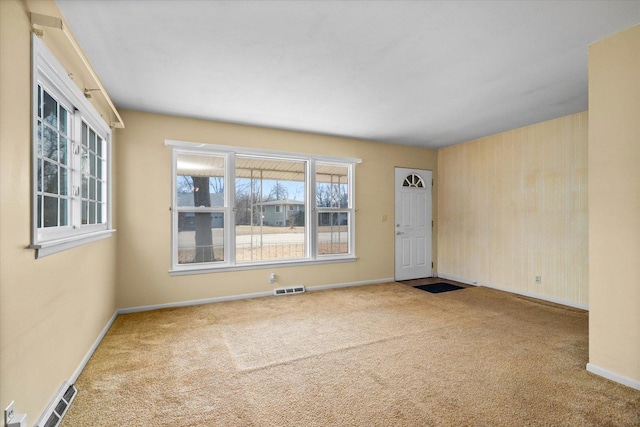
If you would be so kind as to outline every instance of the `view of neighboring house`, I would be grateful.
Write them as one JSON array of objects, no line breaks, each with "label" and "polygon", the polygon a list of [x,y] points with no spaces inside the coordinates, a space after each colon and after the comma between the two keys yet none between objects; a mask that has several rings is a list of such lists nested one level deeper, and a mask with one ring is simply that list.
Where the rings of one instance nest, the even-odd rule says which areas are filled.
[{"label": "view of neighboring house", "polygon": [[[262,212],[262,225],[269,226],[281,226],[304,225],[304,201],[300,201],[287,199],[264,202],[260,204],[254,205],[254,225],[260,225],[260,217],[259,212]],[[192,212],[182,212],[179,216],[178,230],[193,230],[195,227],[195,214]],[[194,207],[194,198],[193,193],[177,193],[177,207]],[[211,224],[212,228],[223,228],[224,215],[218,212],[211,212]],[[210,195],[211,200],[210,207],[223,206],[223,199],[224,195],[220,193],[214,193]],[[236,216],[236,225],[248,225],[249,221],[248,215],[244,220],[241,216]],[[328,225],[330,221],[328,217],[324,222]]]},{"label": "view of neighboring house", "polygon": [[283,200],[279,200],[264,202],[262,203],[261,208],[263,225],[271,226],[304,225],[304,202],[290,199],[285,199]]}]

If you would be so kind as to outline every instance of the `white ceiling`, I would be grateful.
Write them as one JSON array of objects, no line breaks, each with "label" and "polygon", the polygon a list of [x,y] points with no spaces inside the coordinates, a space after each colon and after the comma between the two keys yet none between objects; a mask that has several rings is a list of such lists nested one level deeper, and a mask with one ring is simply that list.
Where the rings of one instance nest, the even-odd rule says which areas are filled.
[{"label": "white ceiling", "polygon": [[640,22],[640,1],[286,1],[56,0],[62,12],[118,108],[129,109],[437,148],[547,120],[587,109],[587,56],[589,44]]}]

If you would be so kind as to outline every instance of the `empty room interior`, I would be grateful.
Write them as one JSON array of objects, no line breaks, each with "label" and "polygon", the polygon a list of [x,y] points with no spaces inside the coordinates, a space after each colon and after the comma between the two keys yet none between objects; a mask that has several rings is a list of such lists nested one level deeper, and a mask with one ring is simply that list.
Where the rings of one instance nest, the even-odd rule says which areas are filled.
[{"label": "empty room interior", "polygon": [[215,426],[640,425],[640,1],[348,1],[0,0],[0,398],[5,426]]}]

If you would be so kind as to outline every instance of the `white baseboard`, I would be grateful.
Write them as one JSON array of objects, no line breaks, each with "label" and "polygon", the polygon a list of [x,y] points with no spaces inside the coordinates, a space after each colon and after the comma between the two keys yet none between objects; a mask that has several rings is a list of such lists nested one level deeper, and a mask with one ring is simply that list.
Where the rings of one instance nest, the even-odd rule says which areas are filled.
[{"label": "white baseboard", "polygon": [[[88,362],[103,339],[114,322],[118,315],[117,309],[107,322],[90,348],[85,355],[72,375],[68,382],[69,383],[65,382],[65,384],[74,384],[77,380],[79,376],[86,366]],[[40,414],[38,420],[35,425],[40,425],[39,423],[43,422],[44,418],[49,411],[51,405],[48,405],[44,412]],[[60,393],[60,390],[53,398]]]},{"label": "white baseboard", "polygon": [[329,289],[350,287],[368,285],[378,284],[385,283],[394,282],[394,278],[386,278],[384,279],[380,279],[367,281],[351,282],[335,284],[321,285],[317,286],[307,287],[307,291],[313,291]]},{"label": "white baseboard", "polygon": [[[148,311],[166,308],[173,308],[207,304],[211,303],[244,299],[264,297],[269,296],[273,296],[273,291],[268,292],[263,292],[244,294],[233,295],[227,296],[193,300],[153,305],[142,306],[120,309],[117,310],[117,314],[125,314]],[[306,287],[306,291],[313,291],[326,289],[348,287],[393,282],[394,278],[381,279],[366,281],[342,283],[316,286]]]},{"label": "white baseboard", "polygon": [[605,378],[624,385],[635,389],[640,390],[640,381],[632,379],[622,375],[607,370],[590,363],[586,364],[586,370],[594,374]]},{"label": "white baseboard", "polygon": [[69,381],[71,384],[75,383],[80,374],[81,373],[99,345],[110,328],[118,315],[118,311],[116,310],[98,336],[91,347],[82,360]]},{"label": "white baseboard", "polygon": [[517,290],[493,285],[489,283],[470,281],[466,279],[460,278],[450,275],[444,274],[440,274],[440,278],[456,281],[475,286],[481,286],[528,297],[542,300],[558,304],[580,309],[588,311],[589,309],[588,305],[561,299],[524,291]]},{"label": "white baseboard", "polygon": [[478,286],[477,282],[473,282],[466,279],[442,273],[438,273],[437,277],[462,283],[470,285]]},{"label": "white baseboard", "polygon": [[[218,302],[261,297],[274,295],[272,292],[261,292],[257,293],[243,294],[236,295],[153,305],[135,307],[116,310],[100,333],[97,338],[84,357],[70,379],[70,383],[75,383],[91,357],[119,314],[125,314],[165,308],[171,308],[205,304]],[[483,283],[478,283],[450,275],[440,273],[434,276],[471,285],[482,286],[544,300],[587,310],[587,306],[529,293],[515,291]],[[594,374],[624,385],[635,389],[640,390],[640,381],[612,372],[592,364],[588,363],[585,369]],[[307,288],[308,291],[317,291],[327,289],[340,288],[394,282],[393,277],[375,280],[314,286]]]},{"label": "white baseboard", "polygon": [[[121,309],[116,310],[98,336],[76,369],[69,381],[70,384],[74,384],[101,342],[114,322],[118,315],[147,311],[165,308],[172,308],[206,304],[210,303],[262,297],[269,296],[273,296],[273,292],[260,292],[256,293],[252,293],[210,298],[169,303],[134,307]],[[307,288],[307,290],[312,291],[334,288],[338,288],[393,282],[393,278],[375,280],[324,285]]]},{"label": "white baseboard", "polygon": [[120,309],[117,310],[117,314],[127,314],[139,312],[149,311],[166,308],[174,308],[190,306],[207,304],[211,303],[244,299],[272,296],[274,292],[261,292],[257,293],[243,294],[235,295],[202,299],[183,301],[168,303],[135,307]]}]

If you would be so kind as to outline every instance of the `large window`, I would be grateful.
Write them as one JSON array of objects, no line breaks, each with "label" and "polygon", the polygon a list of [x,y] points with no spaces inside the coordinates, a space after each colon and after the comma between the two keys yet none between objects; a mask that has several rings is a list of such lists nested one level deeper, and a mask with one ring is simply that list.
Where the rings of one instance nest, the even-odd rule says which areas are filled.
[{"label": "large window", "polygon": [[354,166],[359,159],[320,158],[292,153],[282,153],[172,141],[166,142],[173,147],[174,170],[173,207],[173,273],[234,268],[250,268],[263,265],[313,262],[336,262],[355,259],[354,230]]},{"label": "large window", "polygon": [[33,43],[33,188],[33,226],[31,247],[37,250],[38,258],[108,236],[111,232],[110,227],[109,187],[110,129],[80,91],[41,40],[34,36]]}]

